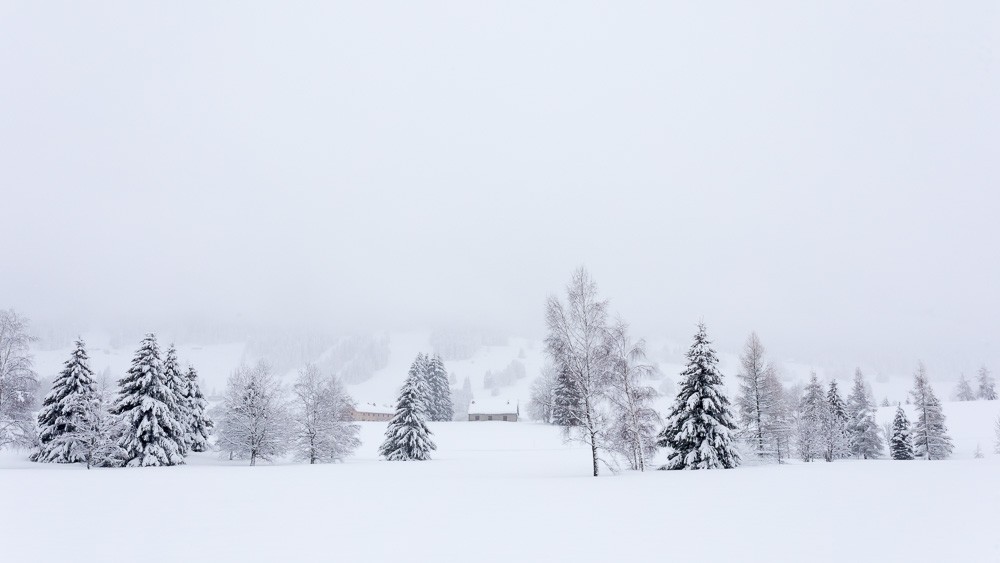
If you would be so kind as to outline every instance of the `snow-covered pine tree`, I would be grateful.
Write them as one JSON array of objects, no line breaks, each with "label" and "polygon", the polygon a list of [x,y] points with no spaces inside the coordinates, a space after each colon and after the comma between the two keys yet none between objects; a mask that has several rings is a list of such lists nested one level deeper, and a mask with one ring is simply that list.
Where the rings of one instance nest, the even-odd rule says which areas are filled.
[{"label": "snow-covered pine tree", "polygon": [[578,425],[581,401],[580,392],[568,369],[559,366],[555,379],[553,395],[552,423],[559,426],[569,427]]},{"label": "snow-covered pine tree", "polygon": [[425,370],[429,394],[429,408],[428,417],[430,421],[452,421],[454,417],[454,411],[447,371],[440,355],[436,354],[426,359]]},{"label": "snow-covered pine tree", "polygon": [[799,409],[799,415],[797,421],[797,434],[796,438],[799,454],[803,461],[810,462],[818,458],[823,453],[822,424],[827,408],[823,390],[818,380],[816,373],[812,372],[809,384],[805,387]]},{"label": "snow-covered pine tree", "polygon": [[296,406],[295,419],[296,424],[295,447],[296,459],[308,461],[310,464],[342,461],[352,453],[360,444],[358,437],[360,427],[351,420],[350,415],[352,402],[338,379],[333,376],[323,377],[315,365],[309,364],[301,372],[293,388]]},{"label": "snow-covered pine tree", "polygon": [[163,362],[163,375],[169,389],[173,396],[174,417],[178,420],[184,429],[183,437],[178,444],[181,455],[186,455],[190,448],[193,438],[190,434],[191,420],[188,381],[179,364],[175,344],[170,344]]},{"label": "snow-covered pine tree", "polygon": [[658,393],[651,387],[643,384],[642,379],[650,373],[651,367],[646,363],[645,340],[632,341],[628,332],[628,325],[619,320],[610,330],[612,365],[608,395],[613,408],[613,423],[611,431],[613,449],[623,456],[632,470],[644,471],[648,460],[655,448],[656,442],[656,431],[661,421],[652,403]]},{"label": "snow-covered pine tree", "polygon": [[681,375],[680,389],[667,419],[666,426],[659,436],[659,445],[671,449],[664,469],[701,469],[734,468],[741,462],[733,436],[736,426],[731,415],[729,401],[722,391],[722,377],[717,368],[718,361],[707,335],[705,324],[701,322],[698,326],[694,341],[687,354],[687,367]]},{"label": "snow-covered pine tree", "polygon": [[916,414],[916,420],[913,426],[912,436],[915,457],[930,460],[946,459],[952,453],[953,447],[946,426],[941,404],[935,395],[928,381],[924,365],[921,361],[915,374],[914,387],[911,393]]},{"label": "snow-covered pine tree", "polygon": [[977,397],[982,400],[997,400],[998,396],[995,387],[995,381],[990,372],[985,365],[982,365],[978,373],[978,388]]},{"label": "snow-covered pine tree", "polygon": [[971,384],[965,376],[961,374],[955,390],[955,397],[957,401],[972,401],[976,400],[976,395],[972,388]]},{"label": "snow-covered pine tree", "polygon": [[65,451],[65,458],[84,463],[89,470],[92,466],[105,467],[121,466],[125,461],[125,453],[117,443],[118,439],[116,421],[105,409],[99,394],[77,393],[68,396],[66,401],[67,409],[75,413],[72,429],[59,434],[49,444],[51,450]]},{"label": "snow-covered pine tree", "polygon": [[38,416],[38,450],[31,455],[31,461],[62,463],[73,463],[85,461],[79,449],[73,446],[74,442],[67,440],[56,440],[64,434],[71,433],[88,423],[81,419],[90,412],[90,403],[97,400],[96,385],[84,342],[78,338],[69,359],[64,363],[63,369],[53,382],[51,391],[46,395]]},{"label": "snow-covered pine tree", "polygon": [[821,419],[821,431],[824,447],[824,460],[830,462],[836,459],[841,459],[849,455],[848,420],[845,406],[840,396],[836,380],[831,380]]},{"label": "snow-covered pine tree", "polygon": [[187,384],[187,409],[189,414],[188,439],[190,451],[197,452],[204,452],[208,450],[209,437],[214,424],[207,411],[208,405],[200,388],[197,371],[193,366],[189,366],[186,374]]},{"label": "snow-covered pine tree", "polygon": [[890,443],[890,453],[893,460],[910,460],[914,459],[913,447],[911,437],[911,427],[904,410],[898,405],[892,425],[892,431]]},{"label": "snow-covered pine tree", "polygon": [[424,416],[430,419],[434,411],[435,405],[430,394],[429,373],[429,357],[422,352],[417,354],[410,368],[409,373],[417,373],[423,379],[422,394],[420,398],[423,406],[423,411]]},{"label": "snow-covered pine tree", "polygon": [[738,408],[740,425],[739,434],[743,441],[758,459],[776,456],[774,449],[776,441],[774,436],[769,435],[769,419],[775,419],[774,412],[782,398],[775,393],[782,391],[774,386],[777,381],[776,377],[768,385],[768,378],[774,375],[774,366],[765,360],[765,349],[756,333],[752,332],[745,343],[743,351],[740,356],[740,371],[737,375],[740,381],[739,394],[736,403]]},{"label": "snow-covered pine tree", "polygon": [[429,460],[431,451],[435,450],[436,446],[431,439],[432,434],[425,424],[424,399],[427,394],[426,381],[417,362],[413,363],[400,393],[395,414],[388,424],[384,441],[379,450],[379,455],[390,461]]},{"label": "snow-covered pine tree", "polygon": [[875,415],[876,410],[873,397],[865,382],[860,368],[856,369],[852,390],[848,397],[847,406],[848,425],[850,449],[853,456],[863,459],[876,459],[882,454],[884,446]]},{"label": "snow-covered pine tree", "polygon": [[149,333],[142,342],[125,377],[119,381],[119,394],[111,413],[120,417],[122,434],[118,444],[125,451],[126,466],[151,466],[183,464],[181,446],[187,430],[176,416],[179,408],[174,404],[175,394],[165,376],[155,335]]}]

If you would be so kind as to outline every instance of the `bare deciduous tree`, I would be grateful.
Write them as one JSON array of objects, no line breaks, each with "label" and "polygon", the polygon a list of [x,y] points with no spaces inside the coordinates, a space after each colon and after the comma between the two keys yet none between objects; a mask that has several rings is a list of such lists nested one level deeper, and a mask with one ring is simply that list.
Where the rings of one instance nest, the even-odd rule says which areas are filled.
[{"label": "bare deciduous tree", "polygon": [[223,414],[219,427],[219,442],[221,449],[233,457],[250,460],[250,465],[255,465],[258,459],[268,461],[287,452],[292,434],[292,422],[280,383],[272,374],[269,365],[262,361],[252,367],[240,366],[229,378],[224,399]]},{"label": "bare deciduous tree", "polygon": [[614,421],[611,433],[615,449],[624,456],[631,469],[644,471],[650,453],[655,449],[656,435],[661,418],[651,404],[657,393],[655,389],[642,383],[642,379],[650,374],[652,367],[646,363],[645,340],[633,341],[629,335],[627,323],[619,320],[609,331],[609,339],[611,358],[611,367],[608,396],[614,408]]},{"label": "bare deciduous tree", "polygon": [[352,402],[340,381],[334,376],[323,377],[315,365],[309,364],[301,371],[293,389],[295,408],[295,459],[308,460],[310,464],[340,461],[351,455],[360,444],[358,437],[360,427],[351,420]]},{"label": "bare deciduous tree", "polygon": [[549,334],[546,338],[546,351],[555,365],[564,370],[576,386],[580,396],[579,406],[572,415],[575,424],[564,427],[567,438],[579,440],[589,445],[591,451],[593,475],[599,475],[599,450],[604,448],[604,435],[609,426],[611,416],[600,407],[608,388],[611,369],[611,357],[608,339],[607,314],[607,301],[599,299],[597,286],[585,269],[581,267],[575,272],[567,289],[567,303],[563,303],[554,295],[547,302],[546,319]]},{"label": "bare deciduous tree", "polygon": [[5,446],[30,447],[34,439],[34,426],[31,414],[36,405],[37,392],[39,385],[29,350],[30,343],[35,339],[28,334],[29,320],[11,310],[0,310],[0,450]]}]

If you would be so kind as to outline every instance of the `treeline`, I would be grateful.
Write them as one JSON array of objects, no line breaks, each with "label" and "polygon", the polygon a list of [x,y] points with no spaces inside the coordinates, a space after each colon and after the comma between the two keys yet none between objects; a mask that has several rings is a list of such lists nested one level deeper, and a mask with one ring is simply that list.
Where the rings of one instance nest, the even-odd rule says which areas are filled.
[{"label": "treeline", "polygon": [[[643,383],[653,368],[645,362],[645,342],[630,339],[625,321],[610,322],[606,300],[601,299],[590,275],[581,267],[567,286],[565,302],[552,296],[546,306],[547,335],[546,349],[551,365],[533,382],[528,412],[533,418],[563,427],[567,437],[589,445],[594,476],[602,465],[642,470],[660,447],[667,451],[666,469],[697,469],[730,468],[747,461],[780,463],[793,457],[806,461],[852,458],[873,459],[886,456],[886,443],[893,459],[946,459],[953,451],[940,401],[935,396],[922,363],[918,366],[910,396],[917,417],[912,426],[900,407],[892,427],[881,428],[876,421],[876,403],[860,368],[845,401],[835,380],[823,385],[814,372],[805,388],[785,389],[757,334],[750,334],[740,356],[739,387],[733,406],[722,390],[722,376],[704,324],[700,324],[690,349],[674,403],[662,418],[652,407],[657,392]],[[995,400],[994,381],[984,367],[980,372],[980,397]],[[997,448],[1000,453],[1000,420],[997,421]]]},{"label": "treeline", "polygon": [[[353,422],[353,402],[336,376],[323,376],[315,366],[304,367],[290,391],[281,385],[265,362],[237,368],[228,380],[223,402],[212,412],[217,423],[209,415],[194,366],[182,371],[174,345],[162,357],[155,335],[149,334],[143,339],[124,378],[119,381],[116,394],[100,388],[94,378],[84,342],[79,339],[39,410],[30,460],[51,463],[76,463],[104,467],[169,466],[183,464],[188,453],[217,449],[223,457],[248,460],[251,465],[292,452],[296,460],[318,463],[344,460],[360,445],[358,425]],[[214,428],[215,444],[209,444]]]},{"label": "treeline", "polygon": [[89,467],[180,465],[188,453],[205,451],[213,424],[206,414],[207,404],[201,392],[195,367],[181,369],[174,346],[170,347],[162,360],[155,335],[149,334],[142,342],[125,377],[120,380],[116,397],[112,398],[98,390],[83,340],[77,340],[74,349],[44,400],[37,417],[37,445],[31,456],[32,461],[55,463],[84,463]]}]

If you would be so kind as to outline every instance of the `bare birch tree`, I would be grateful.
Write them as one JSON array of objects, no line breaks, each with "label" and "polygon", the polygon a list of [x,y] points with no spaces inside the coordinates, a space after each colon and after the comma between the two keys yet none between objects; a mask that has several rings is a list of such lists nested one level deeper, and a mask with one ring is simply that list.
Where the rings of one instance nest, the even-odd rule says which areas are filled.
[{"label": "bare birch tree", "polygon": [[651,403],[657,395],[655,389],[642,383],[642,379],[651,373],[651,366],[646,363],[645,340],[634,341],[630,338],[628,325],[620,320],[609,330],[610,358],[609,398],[614,408],[614,416],[611,437],[616,450],[624,457],[632,470],[644,471],[651,452],[655,449],[656,435],[661,419]]},{"label": "bare birch tree", "polygon": [[34,338],[28,334],[29,320],[11,310],[0,310],[0,450],[5,446],[30,447],[34,439],[34,424],[32,418],[32,411],[35,407],[39,383],[34,369],[29,347]]},{"label": "bare birch tree", "polygon": [[567,438],[581,441],[591,448],[593,476],[599,476],[599,450],[604,449],[604,439],[612,417],[600,406],[608,389],[611,367],[607,320],[607,301],[599,299],[597,285],[582,266],[573,275],[570,283],[567,287],[567,300],[565,304],[554,295],[548,299],[546,313],[548,332],[546,339],[546,350],[553,363],[564,371],[576,386],[580,396],[579,405],[570,416],[575,424],[564,427]]}]

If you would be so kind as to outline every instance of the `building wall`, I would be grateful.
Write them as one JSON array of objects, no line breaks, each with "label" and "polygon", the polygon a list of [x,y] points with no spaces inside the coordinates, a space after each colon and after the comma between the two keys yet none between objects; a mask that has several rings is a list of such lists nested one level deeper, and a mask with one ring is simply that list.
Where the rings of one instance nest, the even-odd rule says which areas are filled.
[{"label": "building wall", "polygon": [[376,413],[360,411],[354,411],[353,418],[356,421],[390,421],[393,415],[389,413]]},{"label": "building wall", "polygon": [[516,413],[496,414],[479,414],[471,413],[467,416],[469,421],[498,421],[517,422],[518,415]]}]

